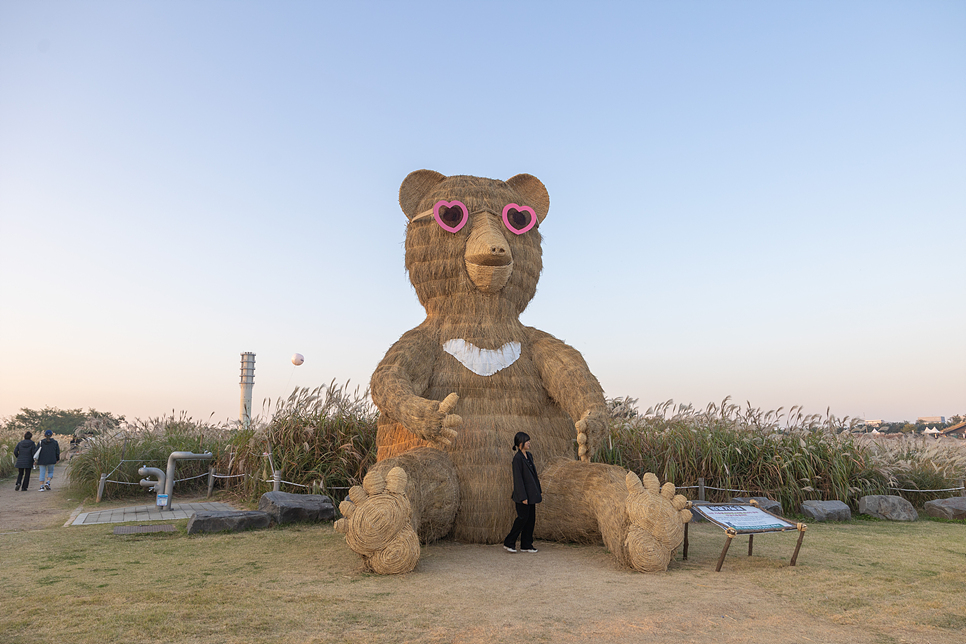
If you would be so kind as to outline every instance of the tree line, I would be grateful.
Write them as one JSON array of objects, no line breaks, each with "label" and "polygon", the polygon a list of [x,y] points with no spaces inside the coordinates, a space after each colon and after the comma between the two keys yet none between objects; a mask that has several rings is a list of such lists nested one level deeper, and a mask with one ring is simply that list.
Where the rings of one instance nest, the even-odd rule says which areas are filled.
[{"label": "tree line", "polygon": [[[81,409],[62,410],[55,408],[46,407],[41,410],[22,408],[18,414],[7,420],[4,426],[5,430],[21,433],[29,431],[38,436],[49,429],[55,434],[64,435],[72,435],[80,428],[86,425],[90,428],[97,427],[117,427],[126,418],[122,415],[115,415],[110,412],[102,412],[89,408],[86,412]],[[95,429],[87,433],[96,433]]]}]

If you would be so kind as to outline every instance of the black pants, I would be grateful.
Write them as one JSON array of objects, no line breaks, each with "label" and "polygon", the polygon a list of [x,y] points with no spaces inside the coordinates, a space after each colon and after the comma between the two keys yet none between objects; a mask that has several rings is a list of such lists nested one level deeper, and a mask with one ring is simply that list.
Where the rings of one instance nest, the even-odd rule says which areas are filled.
[{"label": "black pants", "polygon": [[17,486],[20,486],[21,490],[27,490],[31,471],[31,468],[18,468]]},{"label": "black pants", "polygon": [[535,504],[516,503],[517,518],[515,519],[510,532],[506,537],[504,541],[505,546],[511,548],[515,548],[516,541],[519,536],[521,544],[520,549],[527,550],[533,548],[533,535],[535,523]]}]

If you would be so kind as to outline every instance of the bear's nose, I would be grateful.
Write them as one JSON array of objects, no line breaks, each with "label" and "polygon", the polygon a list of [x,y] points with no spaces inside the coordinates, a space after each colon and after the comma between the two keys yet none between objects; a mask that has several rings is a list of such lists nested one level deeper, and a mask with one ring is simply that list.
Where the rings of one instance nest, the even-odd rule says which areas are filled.
[{"label": "bear's nose", "polygon": [[501,229],[497,224],[496,216],[489,213],[481,213],[473,222],[473,229],[467,241],[465,257],[468,262],[483,266],[505,266],[512,263],[512,255],[508,244]]}]

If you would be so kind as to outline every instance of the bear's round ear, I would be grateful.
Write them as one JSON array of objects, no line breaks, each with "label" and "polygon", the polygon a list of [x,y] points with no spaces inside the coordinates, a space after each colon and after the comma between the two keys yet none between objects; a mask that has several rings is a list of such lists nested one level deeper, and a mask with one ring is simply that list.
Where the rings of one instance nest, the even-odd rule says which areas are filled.
[{"label": "bear's round ear", "polygon": [[420,202],[432,189],[437,184],[447,177],[435,171],[423,169],[411,172],[401,184],[399,192],[399,201],[401,208],[409,220],[418,214],[417,210]]},{"label": "bear's round ear", "polygon": [[548,213],[550,205],[550,200],[549,195],[544,185],[540,180],[533,176],[528,174],[518,174],[506,181],[507,184],[523,197],[527,204],[534,208],[538,221],[542,223]]}]

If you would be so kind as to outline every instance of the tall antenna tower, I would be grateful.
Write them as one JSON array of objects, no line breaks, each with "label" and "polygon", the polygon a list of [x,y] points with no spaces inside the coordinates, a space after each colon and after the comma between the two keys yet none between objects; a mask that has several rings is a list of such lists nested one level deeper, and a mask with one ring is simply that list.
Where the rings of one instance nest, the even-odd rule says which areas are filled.
[{"label": "tall antenna tower", "polygon": [[255,359],[255,353],[251,352],[246,352],[241,354],[241,378],[240,383],[241,395],[239,421],[246,430],[250,427],[252,404],[252,393],[254,381]]}]

